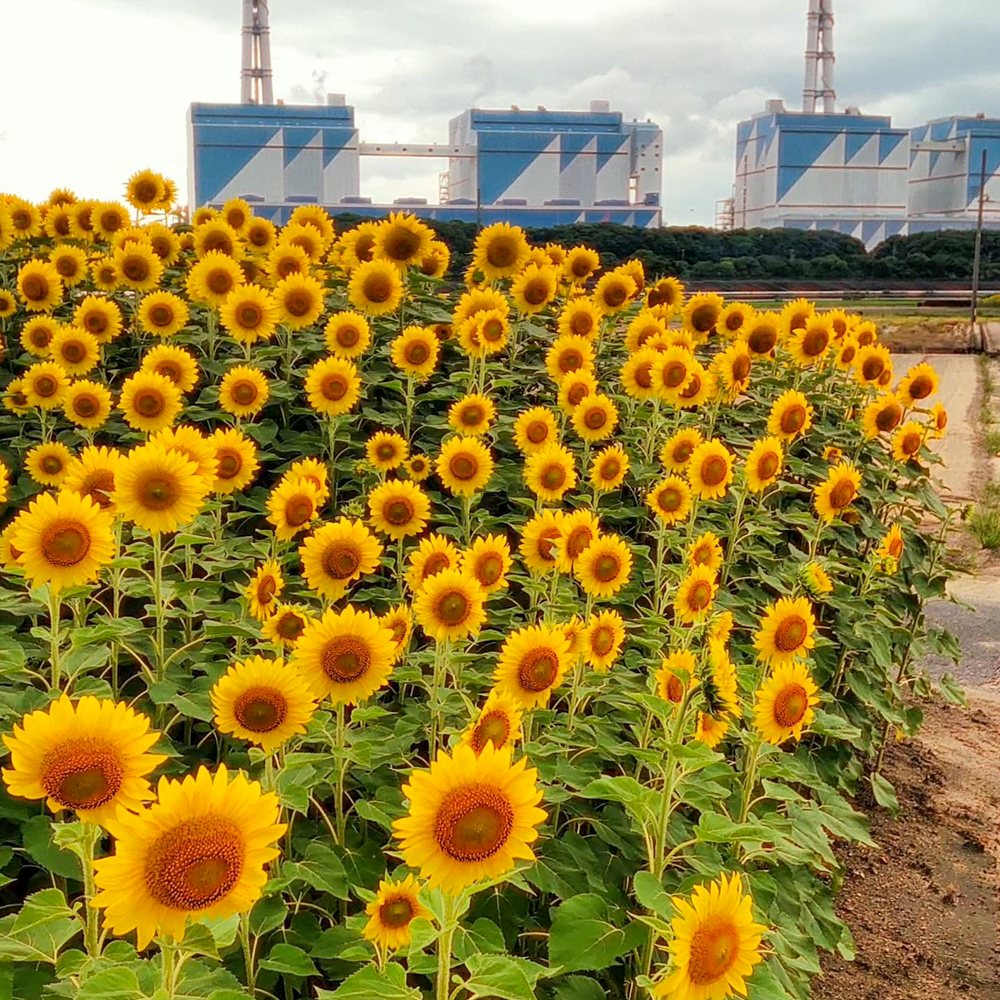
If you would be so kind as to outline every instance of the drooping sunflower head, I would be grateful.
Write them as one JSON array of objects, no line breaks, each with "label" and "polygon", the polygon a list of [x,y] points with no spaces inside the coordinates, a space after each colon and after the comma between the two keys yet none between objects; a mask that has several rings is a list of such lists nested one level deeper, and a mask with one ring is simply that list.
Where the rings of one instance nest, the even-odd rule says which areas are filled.
[{"label": "drooping sunflower head", "polygon": [[560,501],[564,495],[575,487],[577,480],[574,456],[568,449],[556,443],[552,443],[528,454],[524,468],[524,479],[530,490],[544,501],[553,502]]},{"label": "drooping sunflower head", "polygon": [[366,913],[370,918],[362,931],[364,937],[386,952],[406,947],[412,938],[411,924],[417,918],[431,919],[431,914],[419,901],[420,885],[411,873],[402,881],[380,881],[376,898],[367,904]]},{"label": "drooping sunflower head", "polygon": [[901,381],[897,389],[897,395],[904,406],[909,407],[913,406],[937,392],[939,383],[937,374],[931,365],[922,363],[910,368],[906,375]]},{"label": "drooping sunflower head", "polygon": [[831,593],[833,589],[833,583],[822,564],[814,560],[803,565],[800,574],[801,578],[807,589],[812,595],[818,597]]},{"label": "drooping sunflower head", "polygon": [[459,569],[448,569],[426,579],[414,602],[413,611],[417,621],[428,635],[440,642],[459,639],[469,635],[477,635],[486,617],[484,606],[486,596],[476,579]]},{"label": "drooping sunflower head", "polygon": [[595,454],[591,461],[589,473],[590,482],[598,492],[609,492],[619,487],[624,480],[630,466],[629,456],[621,445],[610,445]]},{"label": "drooping sunflower head", "polygon": [[746,390],[749,385],[753,356],[742,339],[738,339],[717,355],[713,362],[713,368],[729,400],[734,399]]},{"label": "drooping sunflower head", "polygon": [[376,530],[396,540],[421,533],[429,520],[431,508],[430,501],[425,492],[415,483],[407,481],[391,481],[378,485],[368,496],[369,520]]}]

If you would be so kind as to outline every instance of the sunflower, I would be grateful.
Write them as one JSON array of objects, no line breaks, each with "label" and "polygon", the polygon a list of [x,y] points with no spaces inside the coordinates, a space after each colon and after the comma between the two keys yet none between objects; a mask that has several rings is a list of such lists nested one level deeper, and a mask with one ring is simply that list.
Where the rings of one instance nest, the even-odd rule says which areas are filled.
[{"label": "sunflower", "polygon": [[265,639],[279,646],[293,647],[301,636],[307,624],[314,619],[307,608],[298,605],[282,604],[274,608],[271,614],[262,623],[262,632]]},{"label": "sunflower", "polygon": [[804,298],[800,298],[785,304],[780,315],[783,336],[786,340],[797,330],[805,328],[810,319],[815,315],[815,305]]},{"label": "sunflower", "polygon": [[40,237],[43,231],[41,215],[38,208],[33,204],[24,200],[15,198],[9,205],[8,213],[10,217],[15,238],[23,240]]},{"label": "sunflower", "polygon": [[937,374],[931,365],[922,363],[911,367],[897,388],[897,396],[905,407],[911,407],[937,392],[939,383]]},{"label": "sunflower", "polygon": [[83,329],[71,326],[60,326],[48,344],[48,357],[54,362],[59,364],[69,375],[76,376],[88,374],[100,361],[100,347],[96,339]]},{"label": "sunflower", "polygon": [[26,379],[20,378],[10,380],[3,391],[3,405],[5,409],[19,415],[24,414],[30,407],[26,391]]},{"label": "sunflower", "polygon": [[412,264],[418,264],[429,252],[433,233],[427,226],[414,216],[401,212],[390,212],[389,217],[381,222],[375,232],[372,253],[373,259],[403,269]]},{"label": "sunflower", "polygon": [[[17,309],[17,301],[13,294],[7,289],[0,289],[0,319],[6,319],[13,315]],[[0,245],[1,250],[3,245]]]},{"label": "sunflower", "polygon": [[514,445],[525,455],[531,455],[557,442],[558,434],[556,418],[552,411],[544,407],[534,407],[520,413],[513,424]]},{"label": "sunflower", "polygon": [[593,300],[598,309],[605,315],[614,315],[627,308],[639,292],[639,286],[633,277],[619,269],[603,275],[597,283],[593,292]]},{"label": "sunflower", "polygon": [[414,771],[402,790],[410,804],[407,815],[392,824],[406,865],[419,869],[431,888],[439,886],[447,894],[456,895],[483,878],[495,878],[513,869],[518,859],[534,860],[530,845],[538,838],[537,828],[546,818],[546,813],[537,807],[543,794],[537,787],[537,772],[527,767],[526,757],[513,764],[511,747],[496,750],[490,741],[478,754],[468,745],[457,746],[451,755],[441,750],[428,770]]},{"label": "sunflower", "polygon": [[808,656],[815,643],[814,635],[816,623],[811,604],[805,596],[793,599],[781,598],[776,603],[768,604],[754,638],[754,646],[761,659],[778,665],[793,662],[796,658]]},{"label": "sunflower", "polygon": [[564,515],[561,524],[561,537],[556,541],[557,568],[563,572],[570,573],[582,553],[600,534],[600,523],[597,517],[588,510],[581,509]]},{"label": "sunflower", "polygon": [[294,462],[284,474],[282,480],[287,480],[297,477],[301,477],[311,482],[315,488],[321,504],[326,502],[330,497],[329,482],[329,471],[325,462],[315,458],[305,458]]},{"label": "sunflower", "polygon": [[96,289],[106,292],[115,291],[119,285],[119,277],[112,258],[108,256],[95,261],[90,265],[91,277]]},{"label": "sunflower", "polygon": [[718,1000],[735,995],[746,996],[746,980],[763,957],[760,950],[761,938],[767,927],[753,922],[751,897],[744,894],[740,876],[723,874],[718,881],[695,887],[690,901],[679,897],[671,897],[676,915],[671,922],[672,938],[669,945],[672,962],[671,971],[651,988],[651,996],[677,1000]]},{"label": "sunflower", "polygon": [[212,485],[217,477],[217,461],[214,447],[201,431],[196,426],[183,424],[175,428],[166,428],[150,436],[149,443],[161,445],[167,450],[179,452],[196,466],[197,474]]},{"label": "sunflower", "polygon": [[262,794],[259,782],[249,782],[240,772],[231,782],[225,766],[220,765],[214,776],[204,767],[180,781],[161,779],[157,789],[158,801],[137,815],[120,810],[111,828],[116,837],[115,854],[95,861],[97,893],[92,904],[105,910],[104,924],[113,934],[124,935],[135,928],[140,951],[158,934],[182,941],[187,919],[220,919],[249,910],[259,897],[267,878],[264,866],[280,853],[274,845],[287,828],[278,822],[280,805],[274,793]]},{"label": "sunflower", "polygon": [[143,356],[140,367],[141,372],[154,372],[167,378],[183,393],[189,392],[196,386],[200,376],[200,368],[193,355],[183,348],[162,344],[154,347]]},{"label": "sunflower", "polygon": [[838,342],[834,358],[834,362],[837,368],[844,371],[849,370],[856,362],[859,347],[853,336],[849,335]]},{"label": "sunflower", "polygon": [[749,384],[753,357],[742,340],[737,340],[716,356],[713,361],[713,369],[719,379],[728,399],[732,400],[746,391]]},{"label": "sunflower", "polygon": [[512,277],[521,271],[528,259],[528,245],[524,232],[520,227],[512,226],[507,223],[496,223],[483,229],[476,238],[473,250],[473,266],[482,272],[488,280]]},{"label": "sunflower", "polygon": [[743,337],[748,349],[754,356],[761,357],[769,355],[774,349],[780,339],[781,331],[781,317],[777,313],[769,311],[755,314],[746,325],[743,332]]},{"label": "sunflower", "polygon": [[714,438],[699,444],[692,454],[688,469],[693,494],[703,500],[722,498],[725,494],[728,486],[733,481],[733,454],[726,449],[719,439]]},{"label": "sunflower", "polygon": [[591,461],[589,473],[590,482],[597,492],[609,492],[618,488],[624,480],[630,465],[629,457],[621,445],[610,445],[594,455]]},{"label": "sunflower", "polygon": [[87,275],[87,254],[78,247],[70,245],[56,246],[49,255],[49,261],[54,267],[65,287],[75,286],[85,279]]},{"label": "sunflower", "polygon": [[211,251],[191,266],[186,282],[186,288],[189,298],[193,301],[218,308],[224,305],[227,298],[234,288],[246,282],[240,264],[222,252]]},{"label": "sunflower", "polygon": [[228,371],[219,386],[219,404],[224,411],[241,418],[252,416],[259,412],[267,402],[270,392],[268,381],[265,375],[258,369],[247,366],[238,365]]},{"label": "sunflower", "polygon": [[521,736],[522,707],[514,697],[495,688],[490,693],[477,718],[464,732],[460,738],[459,745],[469,746],[478,755],[489,742],[497,750],[512,746]]},{"label": "sunflower", "polygon": [[870,440],[878,437],[882,433],[890,433],[899,425],[903,416],[903,406],[894,393],[882,393],[873,401],[866,406],[862,416],[862,425],[864,430],[865,438]]},{"label": "sunflower", "polygon": [[548,572],[556,568],[558,557],[558,543],[562,535],[562,522],[564,515],[560,511],[543,510],[528,521],[522,529],[522,540],[518,548],[527,569]]},{"label": "sunflower", "polygon": [[745,461],[745,471],[747,487],[751,492],[760,493],[775,482],[781,474],[784,464],[784,453],[780,438],[772,436],[755,442]]},{"label": "sunflower", "polygon": [[150,292],[157,287],[163,274],[164,265],[147,242],[130,242],[123,247],[114,251],[112,257],[120,283],[135,292]]},{"label": "sunflower", "polygon": [[860,385],[878,385],[879,379],[886,370],[891,370],[892,366],[891,356],[887,348],[879,343],[858,347],[854,362],[855,376]]},{"label": "sunflower", "polygon": [[688,466],[696,448],[703,442],[702,433],[697,428],[682,428],[673,435],[662,447],[659,454],[660,461],[669,472],[683,472]]},{"label": "sunflower", "polygon": [[[328,246],[335,240],[336,236],[334,221],[322,206],[315,204],[301,204],[292,211],[289,220],[289,225],[308,225],[314,228],[320,234],[320,238],[324,247]],[[288,232],[290,226],[286,226],[283,233]]]},{"label": "sunflower", "polygon": [[369,520],[376,530],[395,540],[422,533],[429,519],[431,508],[430,500],[422,489],[414,483],[406,481],[389,481],[374,488],[368,498]]},{"label": "sunflower", "polygon": [[172,336],[185,327],[189,316],[189,311],[186,301],[167,291],[155,291],[144,296],[139,303],[137,317],[140,327],[148,333],[165,338]]},{"label": "sunflower", "polygon": [[280,541],[287,541],[309,528],[310,523],[317,518],[323,502],[320,491],[312,480],[299,475],[292,475],[282,479],[269,495],[267,502],[268,515],[267,520],[273,525],[276,539]]},{"label": "sunflower", "polygon": [[323,312],[325,304],[325,294],[323,286],[317,279],[308,275],[292,274],[279,281],[275,286],[273,292],[273,300],[277,307],[280,321],[287,329],[298,330],[315,324]]},{"label": "sunflower", "polygon": [[621,376],[622,387],[627,394],[633,398],[640,400],[655,398],[658,394],[658,387],[653,383],[652,370],[659,357],[658,352],[648,347],[644,347],[637,350],[627,358],[621,369]]},{"label": "sunflower", "polygon": [[266,341],[272,338],[282,317],[281,309],[272,294],[256,285],[250,284],[242,284],[234,287],[226,297],[219,310],[220,319],[223,326],[236,341],[249,345],[261,341]]},{"label": "sunflower", "polygon": [[414,602],[413,610],[416,619],[427,635],[440,642],[478,635],[486,616],[484,608],[485,595],[475,578],[458,569],[448,569],[426,579]]},{"label": "sunflower", "polygon": [[446,274],[451,261],[451,252],[446,244],[438,240],[431,240],[429,251],[420,261],[419,265],[420,273],[426,277],[440,279]]},{"label": "sunflower", "polygon": [[339,243],[342,265],[349,270],[357,268],[361,264],[371,261],[374,247],[374,240],[379,227],[379,223],[372,221],[360,223],[340,237]]},{"label": "sunflower", "polygon": [[321,526],[299,547],[306,584],[316,593],[330,601],[337,601],[346,593],[351,583],[378,570],[383,549],[381,544],[360,521],[342,518],[335,522]]},{"label": "sunflower", "polygon": [[330,417],[336,417],[348,412],[358,403],[361,383],[356,367],[352,362],[334,357],[328,357],[315,362],[305,376],[305,387],[310,405],[317,413]]},{"label": "sunflower", "polygon": [[268,252],[264,267],[265,271],[276,281],[283,279],[293,274],[308,274],[310,262],[309,257],[305,250],[298,246],[285,243],[279,243]]},{"label": "sunflower", "polygon": [[797,390],[788,389],[772,404],[767,423],[768,434],[779,438],[784,441],[792,441],[800,434],[805,434],[812,426],[813,409],[805,395]]},{"label": "sunflower", "polygon": [[181,452],[167,449],[161,444],[150,443],[133,449],[119,461],[115,475],[115,487],[110,499],[124,517],[153,534],[175,531],[179,527],[190,522],[200,510],[210,485],[198,472],[196,465]]},{"label": "sunflower", "polygon": [[645,501],[650,510],[665,524],[670,525],[683,521],[690,515],[692,504],[692,492],[688,482],[679,476],[671,475],[654,486],[646,496]]},{"label": "sunflower", "polygon": [[600,258],[596,250],[585,246],[577,246],[567,251],[563,264],[564,273],[568,281],[574,284],[583,285],[595,273],[600,269]]},{"label": "sunflower", "polygon": [[341,312],[333,314],[327,322],[324,331],[325,344],[330,353],[339,358],[352,359],[364,354],[371,344],[371,331],[367,320],[358,312]]},{"label": "sunflower", "polygon": [[411,924],[416,918],[431,919],[431,914],[419,901],[419,885],[411,873],[402,881],[380,881],[376,897],[366,905],[366,914],[370,917],[362,932],[364,937],[375,944],[376,948],[386,951],[396,950],[408,946],[411,940]]},{"label": "sunflower", "polygon": [[460,323],[457,329],[457,338],[459,346],[464,353],[471,358],[480,358],[498,353],[504,349],[509,338],[510,328],[508,318],[500,310],[490,310],[483,312],[479,312]]},{"label": "sunflower", "polygon": [[159,223],[152,223],[145,228],[146,233],[153,251],[167,267],[175,263],[180,259],[180,241],[178,235],[171,229]]},{"label": "sunflower", "polygon": [[805,564],[802,568],[800,574],[807,590],[815,596],[821,596],[832,592],[833,584],[824,567],[818,562],[812,561]]},{"label": "sunflower", "polygon": [[24,456],[24,469],[33,480],[43,486],[57,487],[61,485],[73,460],[73,453],[61,442],[53,441],[37,445],[29,449]]},{"label": "sunflower", "polygon": [[700,362],[694,361],[691,367],[690,380],[673,401],[675,406],[684,409],[693,410],[716,398],[718,386],[715,374],[702,366]]},{"label": "sunflower", "polygon": [[191,223],[194,227],[205,222],[219,217],[219,211],[210,206],[204,205],[195,209],[191,218]]},{"label": "sunflower", "polygon": [[834,338],[832,326],[827,317],[820,314],[814,314],[808,318],[803,326],[792,331],[787,340],[786,345],[795,361],[802,366],[812,365],[825,356]]},{"label": "sunflower", "polygon": [[466,320],[481,312],[499,311],[504,318],[509,314],[509,303],[506,297],[499,289],[491,288],[485,288],[474,290],[463,294],[453,312],[453,323],[457,328]]},{"label": "sunflower", "polygon": [[257,455],[256,443],[236,429],[217,429],[207,440],[214,453],[216,468],[215,478],[212,484],[212,492],[223,495],[228,495],[244,489],[253,479],[260,465]]},{"label": "sunflower", "polygon": [[213,251],[238,260],[243,254],[238,231],[223,218],[218,216],[195,224],[191,235],[193,248],[196,256],[200,259]]},{"label": "sunflower", "polygon": [[30,311],[49,312],[63,299],[63,284],[55,267],[49,262],[33,259],[20,266],[17,277],[17,285],[18,293],[26,309]]},{"label": "sunflower", "polygon": [[803,728],[808,726],[814,719],[814,706],[820,702],[816,696],[818,689],[805,665],[797,661],[777,665],[769,678],[757,692],[753,723],[763,739],[770,744],[779,745],[790,738],[801,739]]},{"label": "sunflower", "polygon": [[930,411],[930,418],[929,422],[930,430],[930,436],[939,439],[943,437],[948,423],[948,414],[944,407],[940,404],[935,404]]},{"label": "sunflower", "polygon": [[392,632],[374,615],[347,605],[341,612],[329,608],[321,618],[308,623],[291,654],[291,664],[300,669],[318,699],[329,697],[335,705],[355,705],[366,700],[387,684],[395,658],[395,644]]},{"label": "sunflower", "polygon": [[901,426],[892,436],[891,443],[893,457],[898,461],[903,462],[914,460],[918,457],[924,442],[926,430],[923,425],[911,419]]},{"label": "sunflower", "polygon": [[702,534],[687,546],[687,561],[689,566],[693,568],[701,567],[715,574],[722,565],[723,557],[723,550],[720,540],[713,532],[709,531]]},{"label": "sunflower", "polygon": [[73,810],[81,820],[105,825],[114,820],[118,808],[138,812],[153,795],[146,776],[168,758],[146,752],[159,740],[159,732],[150,730],[150,720],[121,702],[86,695],[74,704],[64,693],[44,710],[31,712],[14,725],[12,734],[2,738],[11,755],[10,769],[3,769],[2,776],[10,795],[31,800],[44,799],[50,811]]},{"label": "sunflower", "polygon": [[691,568],[688,576],[680,582],[674,603],[674,609],[678,621],[689,624],[702,621],[709,612],[718,589],[715,571],[704,565],[698,565]]},{"label": "sunflower", "polygon": [[149,169],[144,169],[133,174],[126,183],[126,199],[139,211],[148,213],[153,211],[164,198],[166,191],[164,180],[162,176]]},{"label": "sunflower", "polygon": [[564,377],[559,385],[558,402],[564,413],[571,415],[587,396],[594,394],[598,391],[598,385],[593,373],[588,370],[580,370]]},{"label": "sunflower", "polygon": [[61,486],[62,490],[88,497],[104,510],[114,514],[115,508],[111,498],[115,488],[115,476],[122,457],[120,452],[112,448],[93,446],[86,446],[79,455],[71,461]]},{"label": "sunflower", "polygon": [[515,279],[511,287],[511,298],[518,311],[525,315],[538,314],[555,299],[558,286],[558,273],[553,267],[547,266],[540,267],[536,264],[529,264]]},{"label": "sunflower", "polygon": [[691,332],[697,342],[703,342],[712,334],[716,332],[716,327],[721,317],[725,303],[722,297],[715,293],[696,293],[689,298],[682,311],[683,327]]},{"label": "sunflower", "polygon": [[563,335],[556,339],[546,354],[545,361],[547,372],[558,385],[567,375],[581,370],[592,371],[595,357],[593,346],[587,338],[573,335]]},{"label": "sunflower", "polygon": [[523,710],[546,706],[552,692],[561,682],[570,665],[568,639],[560,626],[536,625],[520,629],[508,636],[500,650],[497,668],[494,674],[495,688],[498,695],[507,697]]},{"label": "sunflower", "polygon": [[268,659],[256,655],[231,665],[212,687],[211,696],[215,725],[219,731],[253,743],[269,754],[298,734],[304,733],[316,709],[315,701],[304,678],[295,667],[285,663],[282,658]]},{"label": "sunflower", "polygon": [[122,386],[119,408],[123,413],[125,422],[134,429],[152,433],[171,425],[181,411],[183,403],[181,391],[168,377],[155,372],[139,371],[128,378]]},{"label": "sunflower", "polygon": [[524,479],[528,487],[543,501],[556,502],[560,501],[566,493],[575,487],[577,480],[574,455],[563,446],[553,443],[529,454],[526,459],[524,469]]},{"label": "sunflower", "polygon": [[739,337],[748,323],[753,319],[755,312],[753,306],[738,301],[727,305],[722,309],[717,325],[718,332],[727,339],[734,340]]},{"label": "sunflower", "polygon": [[487,433],[496,417],[496,406],[490,398],[481,394],[469,394],[456,401],[450,408],[448,414],[448,421],[451,427],[459,433],[477,436]]},{"label": "sunflower", "polygon": [[221,219],[236,232],[243,235],[253,216],[251,206],[243,198],[230,198],[223,206],[220,213]]},{"label": "sunflower", "polygon": [[409,558],[409,566],[406,576],[406,583],[414,593],[419,591],[427,579],[445,570],[459,568],[462,560],[460,551],[452,541],[444,536],[435,533],[421,540],[417,548],[411,551]]},{"label": "sunflower", "polygon": [[617,534],[600,535],[581,554],[574,567],[574,575],[586,593],[590,596],[600,598],[611,597],[629,582],[633,563],[633,556],[626,543]]},{"label": "sunflower", "polygon": [[404,290],[399,271],[392,263],[382,260],[373,260],[359,265],[353,270],[347,289],[349,302],[356,309],[369,316],[379,316],[394,312],[399,306],[403,299]]},{"label": "sunflower", "polygon": [[489,535],[474,539],[470,547],[462,553],[459,567],[465,574],[474,578],[478,583],[484,594],[489,594],[508,586],[506,577],[512,565],[510,549],[506,538],[500,535]]},{"label": "sunflower", "polygon": [[23,391],[27,404],[45,410],[52,409],[62,405],[70,383],[69,376],[61,366],[54,362],[45,361],[36,363],[26,370],[22,378]]},{"label": "sunflower", "polygon": [[826,522],[831,522],[856,499],[861,481],[861,473],[851,463],[841,463],[831,469],[826,480],[814,488],[814,504],[818,515]]},{"label": "sunflower", "polygon": [[277,240],[275,225],[268,220],[253,215],[247,221],[242,234],[248,248],[251,253],[263,255],[269,253],[275,246]]},{"label": "sunflower", "polygon": [[[674,405],[681,405],[681,394],[691,385],[695,372],[699,366],[689,350],[683,347],[673,345],[658,353],[650,372],[652,384],[658,397]],[[697,386],[700,390],[700,379]]]},{"label": "sunflower", "polygon": [[97,344],[106,344],[118,336],[122,331],[122,315],[119,306],[109,299],[88,295],[75,307],[73,315],[73,326],[85,331],[94,338]]},{"label": "sunflower", "polygon": [[697,662],[695,654],[689,649],[671,651],[662,661],[660,667],[654,676],[659,697],[672,704],[679,704],[684,700],[685,691],[697,686],[696,670]]},{"label": "sunflower", "polygon": [[625,347],[631,354],[644,347],[648,347],[655,341],[667,335],[667,324],[648,309],[643,309],[630,322],[625,335]]},{"label": "sunflower", "polygon": [[456,436],[451,438],[444,444],[436,461],[436,471],[443,485],[455,495],[470,496],[475,492],[484,488],[492,476],[495,464],[490,450],[475,437]]},{"label": "sunflower", "polygon": [[89,497],[66,491],[55,495],[47,493],[39,494],[19,516],[10,539],[12,547],[18,551],[18,562],[33,589],[47,583],[53,593],[95,580],[103,567],[111,562],[116,553],[112,530],[112,517]]},{"label": "sunflower", "polygon": [[377,470],[384,472],[397,468],[408,458],[408,444],[404,438],[398,434],[384,431],[379,431],[372,435],[367,441],[365,446],[368,462]]},{"label": "sunflower", "polygon": [[685,288],[682,282],[674,277],[665,277],[660,279],[648,289],[646,300],[649,307],[661,306],[673,310],[679,309],[683,304]]},{"label": "sunflower", "polygon": [[394,645],[394,661],[401,657],[412,632],[413,622],[412,614],[408,606],[404,604],[399,604],[392,607],[379,618],[380,623],[391,632]]},{"label": "sunflower", "polygon": [[403,468],[407,476],[415,482],[421,482],[425,480],[430,476],[432,469],[432,464],[430,459],[424,455],[412,455],[403,464]]},{"label": "sunflower", "polygon": [[602,673],[608,671],[619,655],[625,639],[625,623],[618,611],[611,610],[592,615],[586,624],[583,645],[583,659],[596,671]]},{"label": "sunflower", "polygon": [[560,336],[565,335],[578,336],[591,338],[598,334],[602,317],[601,312],[591,300],[586,298],[581,298],[567,303],[559,315],[557,329]]},{"label": "sunflower", "polygon": [[612,434],[618,422],[618,410],[610,398],[601,392],[587,395],[575,409],[572,415],[572,421],[575,432],[585,441],[591,443],[603,440]]},{"label": "sunflower", "polygon": [[437,364],[440,348],[439,342],[435,334],[428,328],[416,326],[409,326],[391,343],[391,360],[396,367],[413,377],[425,379],[433,373]]}]

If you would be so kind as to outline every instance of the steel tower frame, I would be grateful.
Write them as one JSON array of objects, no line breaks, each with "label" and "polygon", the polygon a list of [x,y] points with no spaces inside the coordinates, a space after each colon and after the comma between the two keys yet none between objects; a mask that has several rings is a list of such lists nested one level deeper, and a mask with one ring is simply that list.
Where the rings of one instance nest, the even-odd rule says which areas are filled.
[{"label": "steel tower frame", "polygon": [[822,111],[829,114],[835,112],[834,65],[835,61],[833,38],[833,0],[810,0],[807,22],[807,42],[805,56],[805,78],[803,94],[803,113],[817,113],[819,103],[822,102]]},{"label": "steel tower frame", "polygon": [[274,104],[268,16],[268,0],[242,0],[242,47],[241,104]]}]

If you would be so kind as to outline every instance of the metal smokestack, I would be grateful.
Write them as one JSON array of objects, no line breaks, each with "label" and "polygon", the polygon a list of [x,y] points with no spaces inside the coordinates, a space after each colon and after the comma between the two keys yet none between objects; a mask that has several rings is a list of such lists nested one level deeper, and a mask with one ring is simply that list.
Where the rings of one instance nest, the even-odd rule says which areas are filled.
[{"label": "metal smokestack", "polygon": [[833,24],[833,0],[810,0],[807,22],[807,42],[805,56],[805,78],[803,94],[803,112],[815,114],[821,101],[823,113],[833,113],[835,109]]},{"label": "metal smokestack", "polygon": [[242,47],[241,102],[245,104],[274,104],[269,36],[268,7],[267,0],[242,0]]}]

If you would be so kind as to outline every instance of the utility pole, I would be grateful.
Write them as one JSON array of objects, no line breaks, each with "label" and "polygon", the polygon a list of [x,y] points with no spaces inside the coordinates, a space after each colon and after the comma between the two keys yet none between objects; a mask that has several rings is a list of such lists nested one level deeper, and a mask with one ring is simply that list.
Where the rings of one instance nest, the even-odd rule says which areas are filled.
[{"label": "utility pole", "polygon": [[[987,149],[984,144],[982,152],[981,162],[977,220],[973,263],[971,305],[971,333],[975,334],[977,322],[980,275],[980,266],[982,239],[987,157]],[[985,353],[987,346],[986,342],[985,331],[980,331],[980,352]]]}]

